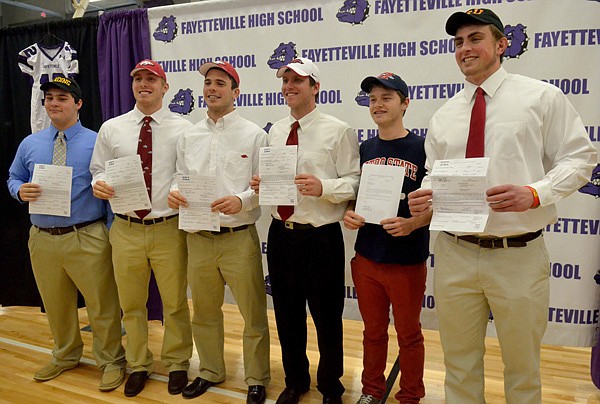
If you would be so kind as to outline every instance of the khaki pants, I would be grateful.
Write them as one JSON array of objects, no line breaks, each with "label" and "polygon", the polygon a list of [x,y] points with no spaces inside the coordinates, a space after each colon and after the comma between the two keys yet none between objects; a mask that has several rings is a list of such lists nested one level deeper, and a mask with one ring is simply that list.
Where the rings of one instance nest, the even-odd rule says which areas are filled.
[{"label": "khaki pants", "polygon": [[189,309],[187,302],[186,258],[185,233],[177,229],[179,221],[175,218],[157,224],[147,225],[134,223],[115,217],[110,232],[110,239],[113,249],[113,262],[123,317],[123,322],[127,335],[126,357],[133,371],[152,371],[153,356],[148,347],[147,302],[150,271],[154,271],[163,306],[165,328],[161,353],[161,359],[168,371],[187,370],[192,351],[192,342]]},{"label": "khaki pants", "polygon": [[93,343],[92,352],[100,369],[112,370],[125,367],[125,357],[122,343],[120,309],[111,260],[111,249],[108,240],[108,231],[102,222],[98,222],[64,235],[51,235],[32,226],[28,243],[34,276],[45,307],[47,317],[54,341],[53,356],[52,362],[59,365],[68,365],[78,363],[82,355],[83,345],[80,333],[77,304],[77,290],[79,289],[85,299],[87,311],[93,334]]},{"label": "khaki pants", "polygon": [[485,349],[484,339],[491,309],[493,316],[505,367],[504,380],[506,400],[508,404],[541,403],[540,356],[540,344],[547,325],[549,298],[549,260],[542,236],[527,243],[527,247],[492,249],[481,248],[474,244],[459,240],[445,233],[439,233],[434,247],[435,257],[434,288],[441,340],[444,353],[446,369],[445,389],[447,404],[484,403],[484,371],[483,360]]},{"label": "khaki pants", "polygon": [[188,234],[188,278],[192,293],[194,313],[192,321],[193,334],[200,361],[200,377],[217,383],[226,379],[224,356],[224,331],[222,307],[224,299],[224,288],[226,283],[231,290],[244,320],[243,341],[243,349],[245,381],[248,385],[268,385],[270,378],[270,347],[268,321],[266,309],[266,298],[261,255],[258,236],[254,224],[247,229],[225,234],[215,235],[205,232],[198,234]]}]

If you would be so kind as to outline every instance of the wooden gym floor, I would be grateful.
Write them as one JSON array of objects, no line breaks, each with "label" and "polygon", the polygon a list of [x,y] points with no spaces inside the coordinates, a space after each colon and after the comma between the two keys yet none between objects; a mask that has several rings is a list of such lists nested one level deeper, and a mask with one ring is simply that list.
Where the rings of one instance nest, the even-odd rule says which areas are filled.
[{"label": "wooden gym floor", "polygon": [[[225,382],[212,388],[204,395],[192,401],[185,400],[180,396],[169,396],[166,385],[167,375],[158,358],[162,336],[162,325],[155,321],[150,323],[150,349],[154,352],[156,360],[155,370],[142,393],[134,398],[126,398],[123,394],[123,385],[113,392],[103,393],[97,390],[100,374],[91,355],[91,332],[82,332],[85,344],[84,357],[77,368],[63,373],[55,379],[44,383],[35,382],[32,378],[34,372],[49,362],[52,345],[52,338],[45,317],[38,308],[26,307],[0,307],[0,403],[180,403],[184,402],[221,403],[245,403],[246,387],[243,381],[243,371],[241,338],[243,323],[235,305],[225,305],[225,351],[228,377]],[[542,350],[543,403],[600,403],[600,392],[590,380],[590,348],[576,348],[544,346]],[[345,340],[345,373],[342,380],[347,390],[343,398],[345,403],[355,403],[361,392],[360,378],[362,366],[362,322],[346,320],[344,324]],[[427,395],[421,402],[427,404],[444,403],[443,379],[444,375],[443,358],[437,331],[424,330],[426,351],[425,368],[425,382]],[[500,352],[496,339],[488,337],[486,359],[486,399],[488,403],[504,403]],[[272,381],[267,390],[267,402],[273,404],[284,387],[284,378],[273,313],[270,311]],[[311,324],[309,328],[308,352],[311,363],[311,377],[315,375],[318,356],[315,334]],[[313,381],[310,392],[303,397],[301,403],[320,403],[322,399]],[[391,369],[397,353],[393,329],[390,329],[391,338],[387,373]],[[197,376],[198,358],[194,351],[189,376],[190,380]],[[85,309],[80,309],[81,327],[87,326],[87,315]],[[388,402],[394,402],[393,395],[397,390],[397,383]]]}]

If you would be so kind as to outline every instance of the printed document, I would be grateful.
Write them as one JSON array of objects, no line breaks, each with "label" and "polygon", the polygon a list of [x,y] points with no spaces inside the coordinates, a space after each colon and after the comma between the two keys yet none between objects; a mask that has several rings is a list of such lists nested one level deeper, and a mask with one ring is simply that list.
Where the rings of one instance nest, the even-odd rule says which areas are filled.
[{"label": "printed document", "polygon": [[296,175],[297,159],[297,146],[291,145],[289,146],[267,147],[260,148],[259,157],[259,173],[261,180],[260,184],[259,201],[259,205],[297,205],[298,201],[297,190],[297,185],[293,183]]},{"label": "printed document", "polygon": [[105,163],[105,170],[108,184],[114,188],[115,194],[109,201],[113,212],[123,214],[137,210],[148,210],[152,208],[144,179],[140,157],[138,154],[107,161]]},{"label": "printed document", "polygon": [[198,231],[203,230],[216,231],[220,231],[220,216],[219,212],[211,212],[211,203],[218,199],[217,194],[217,186],[216,177],[209,176],[179,175],[177,180],[178,192],[187,199],[188,207],[179,206],[179,229],[190,231]]},{"label": "printed document", "polygon": [[39,198],[35,201],[29,202],[29,214],[40,214],[70,217],[71,205],[72,175],[73,167],[58,165],[35,164],[31,182],[40,185],[42,192]]},{"label": "printed document", "polygon": [[396,217],[401,197],[401,192],[405,175],[405,167],[385,165],[367,164],[363,164],[362,169],[359,188],[355,210],[355,212],[364,218],[366,222],[370,223],[379,224],[384,219]]},{"label": "printed document", "polygon": [[472,233],[480,233],[484,231],[489,215],[489,209],[485,193],[487,189],[487,175],[489,163],[489,157],[476,158],[435,161],[430,178],[433,192],[433,215],[429,230]]}]

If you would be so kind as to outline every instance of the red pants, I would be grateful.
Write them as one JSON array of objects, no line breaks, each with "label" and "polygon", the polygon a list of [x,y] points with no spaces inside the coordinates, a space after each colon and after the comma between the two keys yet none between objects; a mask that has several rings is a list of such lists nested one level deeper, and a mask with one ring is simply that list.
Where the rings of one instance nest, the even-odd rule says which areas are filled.
[{"label": "red pants", "polygon": [[352,274],[358,298],[358,305],[364,322],[363,345],[364,351],[362,381],[362,394],[370,394],[381,400],[386,388],[384,372],[386,367],[388,346],[389,307],[391,303],[399,347],[400,369],[400,390],[395,397],[402,403],[415,403],[425,396],[425,390],[423,382],[424,356],[424,340],[421,329],[420,316],[422,301],[425,292],[427,271],[425,262],[414,265],[380,264],[357,254],[351,261]]}]

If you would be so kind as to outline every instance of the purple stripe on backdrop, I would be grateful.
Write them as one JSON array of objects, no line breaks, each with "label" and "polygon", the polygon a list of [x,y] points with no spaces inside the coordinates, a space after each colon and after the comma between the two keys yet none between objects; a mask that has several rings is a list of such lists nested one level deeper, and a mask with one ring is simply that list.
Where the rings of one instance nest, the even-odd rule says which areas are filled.
[{"label": "purple stripe on backdrop", "polygon": [[135,10],[117,11],[105,13],[100,16],[97,41],[98,49],[98,74],[103,116],[104,120],[120,115],[131,110],[135,103],[131,89],[131,81],[130,72],[140,60],[151,58],[149,23],[146,9],[137,9]]}]

